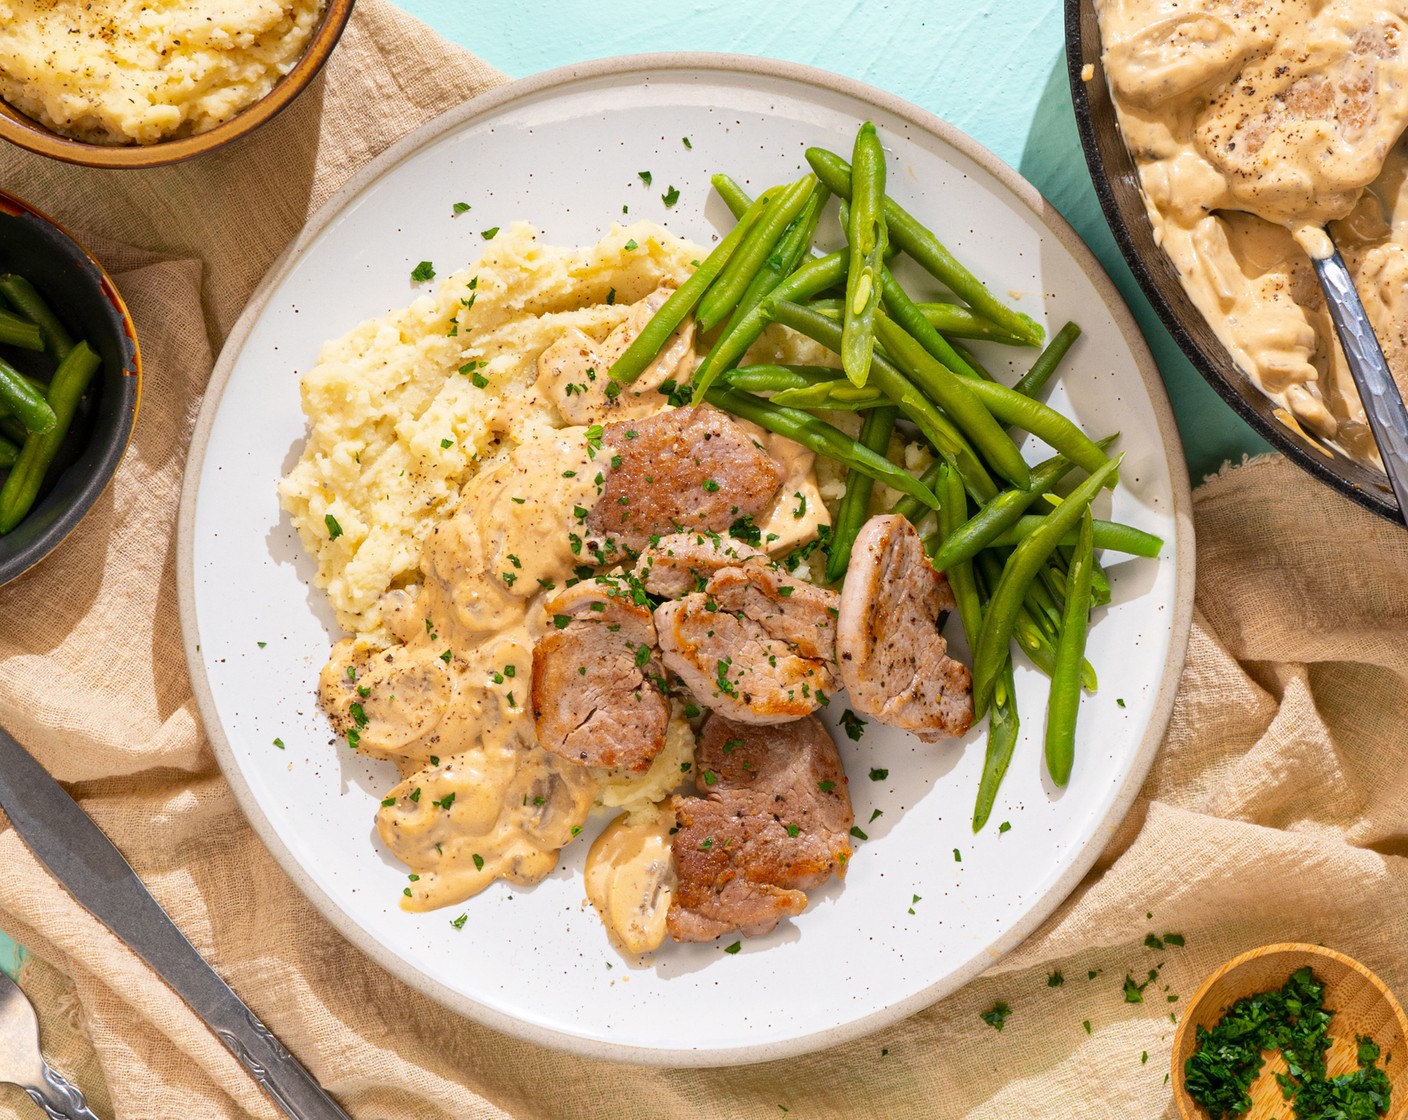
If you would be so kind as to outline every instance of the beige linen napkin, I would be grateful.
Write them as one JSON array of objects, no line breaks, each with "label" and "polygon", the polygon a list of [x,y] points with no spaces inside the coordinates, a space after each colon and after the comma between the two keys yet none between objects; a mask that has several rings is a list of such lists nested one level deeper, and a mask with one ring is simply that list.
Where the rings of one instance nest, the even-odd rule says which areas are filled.
[{"label": "beige linen napkin", "polygon": [[[1217,479],[1198,491],[1198,612],[1174,721],[1136,807],[1094,871],[1036,935],[972,986],[898,1026],[836,1050],[769,1065],[706,1071],[630,1070],[540,1050],[453,1016],[372,965],[306,903],[253,836],[216,767],[197,720],[179,641],[173,562],[174,523],[184,454],[213,355],[264,269],[324,197],[397,136],[501,80],[501,76],[379,0],[363,0],[321,83],[263,132],[201,161],[144,173],[93,172],[0,151],[0,182],[91,236],[135,313],[147,374],[137,434],[113,485],[60,553],[0,591],[0,719],[84,802],[191,940],[358,1120],[590,1117],[1151,1117],[1172,1114],[1165,1077],[1176,1016],[1203,976],[1230,956],[1262,942],[1322,941],[1361,959],[1407,996],[1408,861],[1408,534],[1360,511],[1281,461],[1260,461]],[[52,882],[9,828],[0,831],[0,927],[34,951],[22,980],[40,1009],[47,1052],[103,1114],[121,1119],[276,1117],[274,1108],[181,1001]],[[0,1116],[38,1115],[22,1093],[2,1087]],[[1125,1002],[1123,980],[1157,970],[1140,1003]],[[1013,1009],[1000,1033],[979,1019],[998,999]],[[1147,934],[1183,933],[1187,947],[1146,948]]]}]

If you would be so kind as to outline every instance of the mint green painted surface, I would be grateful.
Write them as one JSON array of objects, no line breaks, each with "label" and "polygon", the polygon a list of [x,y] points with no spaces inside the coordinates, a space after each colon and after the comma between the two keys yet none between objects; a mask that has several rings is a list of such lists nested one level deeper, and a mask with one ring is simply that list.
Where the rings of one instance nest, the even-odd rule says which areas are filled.
[{"label": "mint green painted surface", "polygon": [[[698,50],[751,54],[807,64],[861,80],[914,102],[971,135],[1029,179],[1068,219],[1105,265],[1139,320],[1169,389],[1194,483],[1226,462],[1266,450],[1266,444],[1217,397],[1178,350],[1139,291],[1101,215],[1081,153],[1065,71],[1060,0],[908,0],[793,3],[684,0],[672,3],[638,0],[522,0],[510,5],[471,5],[465,0],[397,0],[401,7],[514,78],[590,59],[643,52]],[[0,933],[0,969],[14,973],[21,953]]]}]

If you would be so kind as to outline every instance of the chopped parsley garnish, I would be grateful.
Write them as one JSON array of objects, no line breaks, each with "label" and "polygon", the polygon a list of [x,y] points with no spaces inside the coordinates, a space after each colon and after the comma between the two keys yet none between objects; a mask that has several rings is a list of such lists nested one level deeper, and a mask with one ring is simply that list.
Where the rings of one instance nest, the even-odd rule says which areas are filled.
[{"label": "chopped parsley garnish", "polygon": [[467,922],[467,913],[463,913],[455,919],[452,919],[450,923],[453,928],[457,930],[462,930]]},{"label": "chopped parsley garnish", "polygon": [[448,793],[441,799],[437,801],[433,801],[432,805],[446,810],[450,809],[456,798],[456,793],[452,791]]},{"label": "chopped parsley garnish", "polygon": [[708,479],[702,484],[702,488],[707,492],[712,493],[717,492],[720,488],[720,484],[716,481],[712,479]]},{"label": "chopped parsley garnish", "polygon": [[1088,1036],[1092,1033],[1092,1028],[1091,1021],[1087,1019],[1082,1021],[1082,1025]]},{"label": "chopped parsley garnish", "polygon": [[852,826],[849,832],[852,837],[864,841],[869,839],[868,835],[858,826]]},{"label": "chopped parsley garnish", "polygon": [[648,662],[650,655],[650,648],[643,644],[637,648],[634,659],[634,663],[636,667],[642,667]]},{"label": "chopped parsley garnish", "polygon": [[789,837],[796,837],[800,831],[800,827],[795,824],[788,824],[784,826]]},{"label": "chopped parsley garnish", "polygon": [[476,371],[471,376],[471,381],[474,386],[481,389],[485,388],[489,385],[487,378]]},{"label": "chopped parsley garnish", "polygon": [[674,185],[671,185],[665,194],[661,196],[662,201],[666,208],[670,208],[674,207],[678,201],[680,193]]},{"label": "chopped parsley garnish", "polygon": [[499,231],[499,227],[495,226],[482,231],[481,232],[481,237],[485,240],[491,240],[496,236]]},{"label": "chopped parsley garnish", "polygon": [[1281,1050],[1289,1072],[1278,1076],[1283,1096],[1293,1103],[1296,1120],[1371,1120],[1387,1111],[1392,1086],[1385,1072],[1376,1066],[1381,1050],[1370,1038],[1357,1037],[1357,1071],[1327,1079],[1325,1058],[1333,1012],[1323,1007],[1324,988],[1307,965],[1293,973],[1282,988],[1243,997],[1231,1005],[1213,1028],[1198,1027],[1196,1048],[1185,1065],[1185,1086],[1190,1096],[1212,1116],[1236,1116],[1247,1111],[1251,1103],[1247,1090],[1261,1071],[1264,1051]]},{"label": "chopped parsley garnish", "polygon": [[266,648],[268,642],[261,641],[256,642],[257,647],[261,649]]},{"label": "chopped parsley garnish", "polygon": [[1150,932],[1144,940],[1145,947],[1152,949],[1156,951],[1160,951],[1164,949],[1164,942],[1154,934]]},{"label": "chopped parsley garnish", "polygon": [[1064,976],[1059,969],[1048,975],[1047,981],[1048,987],[1054,988],[1064,985]]},{"label": "chopped parsley garnish", "polygon": [[409,800],[415,803],[419,803],[421,796],[421,787],[415,787],[409,796]]},{"label": "chopped parsley garnish", "polygon": [[867,823],[872,823],[877,819],[883,815],[883,811],[877,808],[873,809],[872,813]]},{"label": "chopped parsley garnish", "polygon": [[831,792],[835,787],[836,783],[831,780],[825,780],[818,783],[818,789],[822,792]]},{"label": "chopped parsley garnish", "polygon": [[962,859],[960,849],[954,847],[953,851],[953,855],[955,862],[961,863]]},{"label": "chopped parsley garnish", "polygon": [[998,828],[999,835],[1008,831],[1010,831],[1011,827],[1012,827],[1009,821],[1002,821]]},{"label": "chopped parsley garnish", "polygon": [[274,746],[282,750],[287,748],[281,737],[275,737],[272,741]]},{"label": "chopped parsley garnish", "polygon": [[883,781],[888,778],[889,773],[888,769],[882,768],[872,768],[869,772],[869,778],[873,781]]},{"label": "chopped parsley garnish", "polygon": [[432,262],[426,260],[420,262],[413,270],[411,274],[411,279],[415,282],[424,282],[431,279],[435,276],[435,272]]},{"label": "chopped parsley garnish", "polygon": [[1162,938],[1164,944],[1170,946],[1182,947],[1186,944],[1184,935],[1177,933],[1165,933]]},{"label": "chopped parsley garnish", "polygon": [[807,501],[804,495],[799,491],[795,491],[794,495],[798,500],[798,505],[792,512],[793,519],[800,519],[805,516],[807,508]]},{"label": "chopped parsley garnish", "polygon": [[638,176],[646,186],[652,185],[653,177],[650,171],[647,170],[638,172]]},{"label": "chopped parsley garnish", "polygon": [[706,785],[711,786],[717,783],[718,779],[718,775],[711,770],[706,769],[703,774]]},{"label": "chopped parsley garnish", "polygon": [[692,150],[693,145],[689,137],[685,136],[687,137],[682,137],[682,142],[684,146],[687,150]]},{"label": "chopped parsley garnish", "polygon": [[479,853],[472,853],[472,859],[477,870],[482,870],[484,866],[484,859]]},{"label": "chopped parsley garnish", "polygon": [[570,624],[572,620],[571,616],[564,614],[555,614],[553,617],[553,623],[557,629],[563,629]]},{"label": "chopped parsley garnish", "polygon": [[841,726],[852,741],[858,741],[862,738],[866,721],[862,719],[851,710],[847,709],[840,719]]},{"label": "chopped parsley garnish", "polygon": [[442,449],[449,448],[453,446],[453,440],[447,438],[443,438],[440,445]]},{"label": "chopped parsley garnish", "polygon": [[601,450],[604,433],[603,425],[593,424],[588,427],[585,434],[586,444],[588,450],[589,458],[594,459],[597,451]]},{"label": "chopped parsley garnish", "polygon": [[626,252],[631,252],[638,248],[638,243],[633,239],[629,239],[623,247]]},{"label": "chopped parsley garnish", "polygon": [[336,518],[331,514],[326,514],[324,520],[327,528],[330,541],[338,539],[343,534],[343,530]]},{"label": "chopped parsley garnish", "polygon": [[1126,707],[1126,701],[1122,698],[1116,698],[1116,705],[1122,709]]},{"label": "chopped parsley garnish", "polygon": [[1123,984],[1124,1001],[1128,1003],[1143,1003],[1142,993],[1156,974],[1151,971],[1150,976],[1142,983],[1135,982],[1130,974],[1126,973]]},{"label": "chopped parsley garnish", "polygon": [[389,796],[381,801],[381,807],[393,807],[397,802],[397,798],[393,796]]},{"label": "chopped parsley garnish", "polygon": [[457,216],[466,212],[471,209],[470,204],[463,202],[455,202],[452,207],[452,211],[455,216]]},{"label": "chopped parsley garnish", "polygon": [[731,955],[737,954],[741,948],[741,943],[737,941],[724,948],[724,952]]},{"label": "chopped parsley garnish", "polygon": [[981,1020],[998,1031],[1002,1030],[1011,1011],[1010,1006],[1004,1001],[999,1000],[987,1011],[980,1014]]}]

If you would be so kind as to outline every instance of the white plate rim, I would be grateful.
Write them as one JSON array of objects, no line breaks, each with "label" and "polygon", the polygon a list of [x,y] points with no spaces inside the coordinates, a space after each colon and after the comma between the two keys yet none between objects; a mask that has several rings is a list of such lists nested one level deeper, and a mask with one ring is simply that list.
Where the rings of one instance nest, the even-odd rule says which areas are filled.
[{"label": "white plate rim", "polygon": [[[1136,322],[1101,264],[1065,219],[1034,186],[988,149],[926,109],[862,82],[813,67],[763,57],[715,52],[662,52],[611,57],[547,71],[496,87],[408,133],[367,164],[324,202],[268,270],[227,337],[212,372],[191,436],[177,520],[177,590],[182,637],[197,710],[222,772],[252,828],[281,869],[339,934],[393,976],[454,1012],[521,1040],[595,1059],[661,1067],[712,1067],[779,1060],[851,1041],[910,1016],[964,986],[1016,948],[1070,895],[1108,844],[1134,802],[1163,739],[1172,711],[1190,637],[1194,594],[1194,538],[1191,490],[1180,436],[1162,378]],[[212,430],[225,389],[246,341],[271,297],[309,244],[365,189],[408,156],[447,133],[518,100],[585,81],[629,75],[657,76],[663,71],[716,71],[809,85],[867,103],[937,137],[988,171],[1055,236],[1096,288],[1133,356],[1169,457],[1177,573],[1170,644],[1151,717],[1123,782],[1082,852],[1021,917],[984,952],[929,987],[869,1015],[791,1039],[723,1049],[649,1049],[566,1034],[517,1019],[455,991],[381,945],[305,872],[281,839],[245,779],[218,717],[214,694],[201,657],[195,593],[195,524],[199,485]]]}]

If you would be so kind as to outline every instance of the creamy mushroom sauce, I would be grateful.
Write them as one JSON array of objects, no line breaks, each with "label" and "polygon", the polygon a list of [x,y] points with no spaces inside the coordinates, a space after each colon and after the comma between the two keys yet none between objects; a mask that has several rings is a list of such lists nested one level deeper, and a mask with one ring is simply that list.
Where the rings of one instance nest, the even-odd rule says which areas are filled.
[{"label": "creamy mushroom sauce", "polygon": [[1408,167],[1399,137],[1408,119],[1408,5],[1361,0],[1095,0],[1104,46],[1103,60],[1122,134],[1137,164],[1155,237],[1174,263],[1189,295],[1237,363],[1278,406],[1277,414],[1289,427],[1308,431],[1357,459],[1377,464],[1379,458],[1307,254],[1328,255],[1327,222],[1339,243],[1400,385],[1408,389]]},{"label": "creamy mushroom sauce", "polygon": [[[695,743],[681,704],[674,705],[665,748],[643,776],[587,768],[559,758],[536,744],[529,696],[533,642],[554,624],[541,605],[552,590],[565,585],[585,558],[580,511],[592,507],[613,452],[597,428],[582,425],[554,428],[541,424],[541,401],[525,394],[514,429],[521,442],[466,482],[456,511],[429,532],[422,551],[420,585],[386,594],[381,614],[395,643],[383,649],[346,638],[335,646],[320,679],[320,700],[336,731],[360,752],[397,761],[404,775],[377,810],[377,831],[386,845],[410,869],[402,908],[420,912],[460,902],[500,879],[524,885],[542,880],[555,866],[559,851],[581,831],[594,805],[628,808],[590,851],[588,892],[617,944],[633,953],[659,946],[669,903],[669,812],[648,807],[678,784]],[[830,519],[815,482],[813,455],[792,442],[745,425],[787,472],[783,488],[760,528],[774,553],[810,539]],[[635,417],[668,406],[656,393],[657,405],[632,404]]]}]

